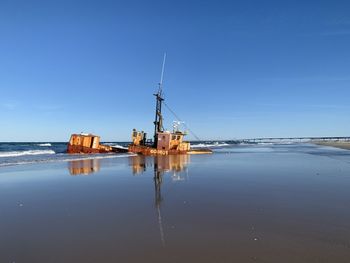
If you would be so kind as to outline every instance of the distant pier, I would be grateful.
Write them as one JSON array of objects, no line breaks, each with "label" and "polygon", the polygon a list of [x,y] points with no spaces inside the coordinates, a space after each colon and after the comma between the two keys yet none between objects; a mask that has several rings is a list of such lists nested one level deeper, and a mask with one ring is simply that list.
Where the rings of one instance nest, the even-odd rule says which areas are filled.
[{"label": "distant pier", "polygon": [[335,142],[339,141],[350,142],[350,136],[348,137],[266,137],[256,138],[242,139],[238,139],[237,141],[245,143],[251,143],[278,142],[283,141],[294,142],[298,142],[317,141],[328,141]]}]

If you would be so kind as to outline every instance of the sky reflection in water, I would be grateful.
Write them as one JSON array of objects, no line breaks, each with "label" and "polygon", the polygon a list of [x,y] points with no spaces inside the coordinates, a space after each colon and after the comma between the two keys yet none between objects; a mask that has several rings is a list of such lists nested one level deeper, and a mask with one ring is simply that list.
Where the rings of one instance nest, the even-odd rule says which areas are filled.
[{"label": "sky reflection in water", "polygon": [[261,147],[250,146],[218,150],[213,155],[193,156],[182,155],[174,156],[145,157],[141,156],[98,160],[94,159],[3,168],[0,172],[0,207],[2,216],[0,231],[1,262],[197,262],[282,262],[314,262],[346,262],[350,256],[350,212],[348,207],[350,180],[350,154],[346,151],[309,145],[272,145]]}]

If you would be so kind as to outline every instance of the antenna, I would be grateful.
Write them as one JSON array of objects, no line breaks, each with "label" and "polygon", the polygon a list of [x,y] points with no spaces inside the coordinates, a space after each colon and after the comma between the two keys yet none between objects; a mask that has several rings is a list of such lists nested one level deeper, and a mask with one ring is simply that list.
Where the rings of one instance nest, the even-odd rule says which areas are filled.
[{"label": "antenna", "polygon": [[166,53],[164,53],[163,60],[162,68],[161,72],[161,76],[160,80],[158,93],[161,93],[162,92],[163,80],[164,72],[166,57]]},{"label": "antenna", "polygon": [[173,121],[173,132],[178,132],[179,130],[180,125],[185,123],[182,121]]}]

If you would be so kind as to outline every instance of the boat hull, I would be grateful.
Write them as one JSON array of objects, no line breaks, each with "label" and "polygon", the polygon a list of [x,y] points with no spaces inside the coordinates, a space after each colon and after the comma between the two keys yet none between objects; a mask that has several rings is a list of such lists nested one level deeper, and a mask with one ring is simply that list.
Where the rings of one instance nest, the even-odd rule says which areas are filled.
[{"label": "boat hull", "polygon": [[67,153],[72,154],[92,154],[103,153],[107,153],[114,152],[111,150],[102,149],[96,148],[87,147],[79,145],[72,145],[68,144],[67,149]]},{"label": "boat hull", "polygon": [[138,154],[147,155],[167,155],[186,154],[208,154],[212,153],[212,151],[208,149],[204,149],[186,150],[161,150],[151,147],[147,146],[135,145],[129,145],[128,150],[129,152]]}]

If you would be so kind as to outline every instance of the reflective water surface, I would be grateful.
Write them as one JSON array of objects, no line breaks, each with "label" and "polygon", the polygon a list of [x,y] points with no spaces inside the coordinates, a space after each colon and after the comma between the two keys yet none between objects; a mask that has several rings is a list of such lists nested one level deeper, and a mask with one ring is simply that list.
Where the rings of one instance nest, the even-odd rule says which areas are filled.
[{"label": "reflective water surface", "polygon": [[0,262],[248,262],[350,262],[350,151],[304,144],[306,145],[274,145],[229,147],[218,149],[211,155],[185,155],[148,157],[140,156],[106,159],[93,159],[56,163],[17,166],[0,169]]}]

